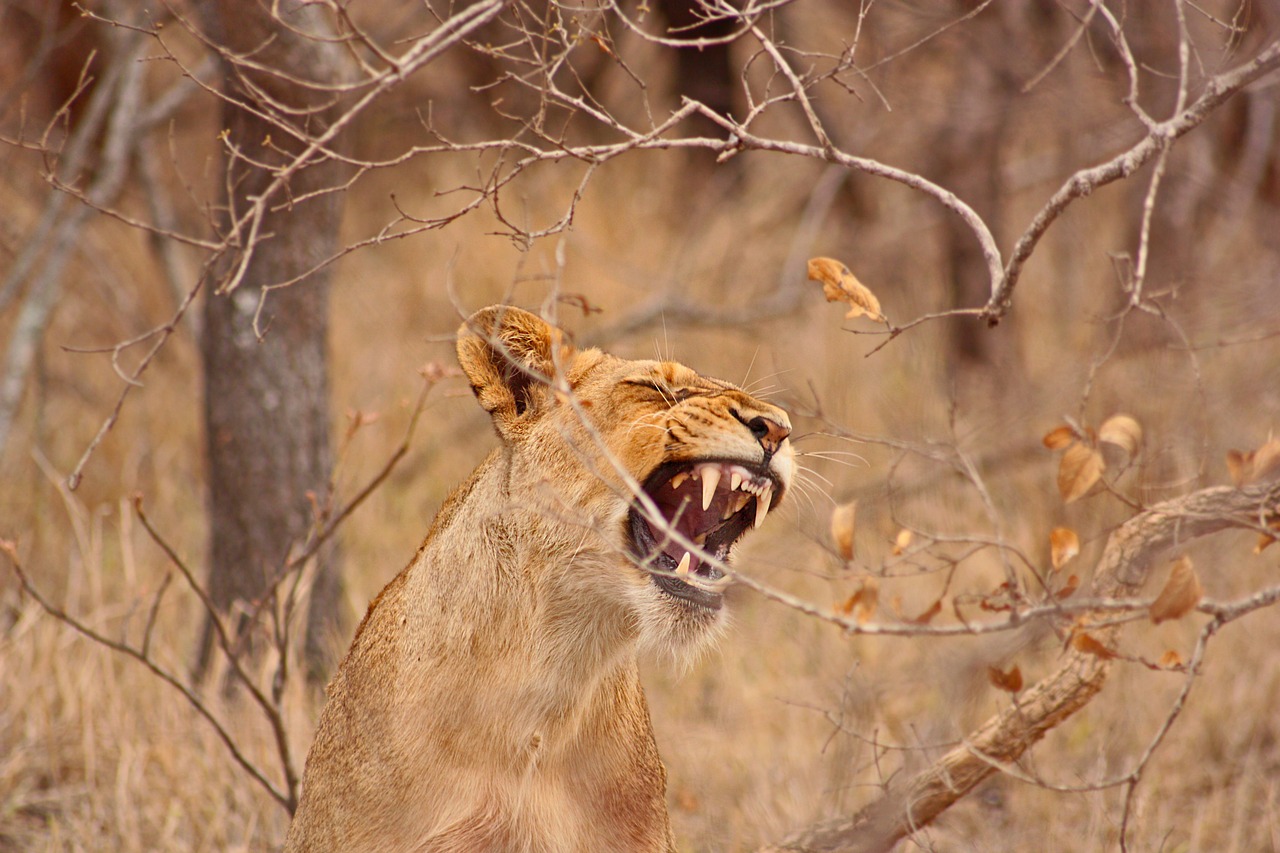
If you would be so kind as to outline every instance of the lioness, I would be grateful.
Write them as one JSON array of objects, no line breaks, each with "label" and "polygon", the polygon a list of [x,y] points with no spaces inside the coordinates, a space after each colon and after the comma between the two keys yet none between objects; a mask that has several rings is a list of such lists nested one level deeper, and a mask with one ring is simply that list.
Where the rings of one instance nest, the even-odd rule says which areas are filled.
[{"label": "lioness", "polygon": [[626,361],[593,349],[577,350],[541,318],[519,309],[493,306],[473,316],[460,328],[457,355],[481,406],[490,413],[501,444],[445,502],[412,562],[373,601],[334,679],[306,765],[301,800],[286,841],[286,851],[650,851],[675,849],[665,804],[665,779],[636,667],[639,649],[680,654],[705,641],[722,625],[724,572],[717,567],[746,529],[759,525],[787,491],[794,469],[787,414],[728,383],[704,377],[676,362]]}]

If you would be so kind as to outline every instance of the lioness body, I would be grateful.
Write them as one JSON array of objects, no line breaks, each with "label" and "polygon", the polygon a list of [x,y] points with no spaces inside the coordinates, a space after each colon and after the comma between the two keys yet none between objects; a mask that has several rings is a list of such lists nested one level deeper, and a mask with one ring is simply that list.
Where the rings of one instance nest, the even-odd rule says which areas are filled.
[{"label": "lioness body", "polygon": [[[753,466],[757,492],[784,489],[792,474],[785,413],[673,363],[631,362],[561,344],[556,330],[518,309],[489,309],[473,318],[460,335],[459,358],[481,403],[493,416],[502,444],[445,503],[413,561],[374,600],[335,678],[307,762],[300,804],[286,844],[287,851],[649,851],[674,849],[665,804],[665,780],[637,670],[637,651],[644,646],[677,653],[704,640],[722,621],[714,569],[694,559],[696,578],[661,571],[675,561],[653,547],[661,585],[632,555],[629,524],[648,542],[662,525],[635,519],[635,487],[658,468],[710,458]],[[724,494],[726,484],[703,516],[723,512],[721,539],[736,538],[750,509],[728,522],[743,494]],[[728,466],[736,483],[748,469]],[[688,474],[669,486],[673,495]]]}]

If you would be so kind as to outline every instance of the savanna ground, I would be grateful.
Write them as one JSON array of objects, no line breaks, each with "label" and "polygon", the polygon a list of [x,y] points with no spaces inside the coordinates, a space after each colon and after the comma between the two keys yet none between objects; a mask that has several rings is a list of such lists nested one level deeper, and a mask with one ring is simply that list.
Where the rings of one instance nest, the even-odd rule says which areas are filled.
[{"label": "savanna ground", "polygon": [[[886,344],[882,327],[827,304],[803,272],[809,256],[839,257],[876,293],[891,321],[955,307],[944,246],[949,211],[914,190],[809,160],[749,151],[716,168],[701,154],[637,151],[598,168],[577,208],[572,229],[520,251],[483,208],[439,231],[352,252],[338,266],[332,309],[333,431],[340,439],[338,489],[351,491],[379,469],[404,437],[426,362],[452,366],[452,333],[464,313],[500,299],[535,308],[552,292],[582,296],[592,313],[561,302],[558,314],[578,339],[629,357],[668,356],[757,390],[790,411],[807,484],[737,554],[739,570],[831,611],[874,576],[880,585],[875,621],[900,622],[945,601],[931,625],[958,624],[954,601],[979,601],[1006,579],[998,539],[1049,575],[1049,530],[1076,529],[1082,552],[1059,573],[1087,576],[1109,533],[1133,511],[1109,491],[1064,504],[1056,483],[1058,459],[1040,440],[1068,417],[1093,427],[1123,411],[1144,426],[1143,448],[1114,488],[1143,506],[1228,480],[1227,451],[1261,446],[1280,417],[1280,135],[1272,131],[1257,184],[1241,191],[1229,109],[1186,138],[1169,158],[1146,284],[1160,310],[1119,315],[1148,174],[1104,188],[1065,211],[1027,266],[1009,318],[983,335],[981,358],[958,356],[954,317],[913,328]],[[810,822],[856,810],[892,778],[927,763],[1018,697],[992,685],[989,668],[1018,668],[1028,684],[1055,667],[1065,639],[1041,623],[981,637],[861,636],[739,588],[729,637],[686,671],[650,661],[645,671],[677,839],[687,851],[749,850]],[[156,612],[150,643],[157,661],[181,674],[189,669],[204,612],[138,520],[134,496],[177,553],[198,568],[206,549],[197,348],[188,330],[169,343],[71,493],[64,481],[114,402],[120,382],[107,357],[68,351],[123,340],[166,319],[174,305],[143,235],[104,216],[84,230],[0,467],[0,531],[46,596],[106,636],[138,639],[159,586],[174,583]],[[19,590],[7,567],[0,577],[0,850],[270,850],[282,843],[289,816],[248,779],[185,699],[140,665],[80,636]],[[1210,644],[1184,710],[1146,768],[1131,805],[1129,850],[1264,851],[1280,849],[1280,620],[1273,608],[1224,627]],[[341,530],[349,624],[411,557],[442,499],[496,441],[463,381],[448,377],[433,387],[407,457]],[[1068,173],[1130,144],[1136,133],[1114,78],[1084,46],[1002,112],[998,165],[998,240],[1010,241]],[[1123,788],[1059,791],[1000,773],[901,849],[1115,850],[1124,806]],[[876,81],[885,99],[846,100],[829,119],[856,152],[927,174],[938,169],[967,66],[983,60],[961,28],[897,60]],[[1021,772],[1073,790],[1128,772],[1166,719],[1187,675],[1119,659],[1101,695],[1035,747]],[[349,196],[343,228],[353,241],[377,229],[394,203],[419,215],[449,208],[440,192],[474,179],[475,157],[460,155],[410,163],[366,178]],[[1208,599],[1228,601],[1276,584],[1280,547],[1254,554],[1254,533],[1226,533],[1187,546]],[[43,202],[38,156],[4,148],[1,268],[33,227]],[[504,192],[505,213],[541,224],[559,217],[583,172],[568,162],[528,173]],[[636,308],[667,292],[707,306],[708,316],[796,289],[804,295],[776,316],[710,326],[684,316],[625,327]],[[1157,662],[1171,650],[1186,661],[1206,616],[1196,613],[1155,626],[1140,621],[1123,633],[1122,654]],[[203,696],[252,760],[270,769],[276,752],[257,708],[209,688]],[[192,108],[175,125],[190,178],[207,181],[211,118]],[[288,728],[295,756],[304,756],[322,699],[297,678],[287,686]],[[858,499],[857,556],[847,565],[834,553],[828,525],[833,504]],[[876,32],[882,54],[916,37],[901,9]],[[835,14],[821,5],[797,7],[793,27],[821,30]],[[400,129],[394,111],[360,143],[375,148]],[[915,533],[902,554],[894,544],[905,527]],[[974,478],[957,475],[953,460],[970,462]]]}]

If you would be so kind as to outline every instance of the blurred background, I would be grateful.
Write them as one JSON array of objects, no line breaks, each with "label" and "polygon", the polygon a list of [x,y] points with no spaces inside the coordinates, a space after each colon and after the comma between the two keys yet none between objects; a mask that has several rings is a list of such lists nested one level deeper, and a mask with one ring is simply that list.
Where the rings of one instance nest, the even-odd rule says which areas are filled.
[{"label": "blurred background", "polygon": [[[808,257],[836,257],[876,294],[891,324],[987,305],[991,277],[972,228],[929,194],[828,158],[771,47],[799,74],[832,150],[894,166],[955,193],[985,222],[1005,256],[1072,173],[1113,159],[1148,135],[1138,111],[1163,122],[1201,94],[1209,77],[1250,61],[1280,37],[1280,8],[1264,2],[1098,4],[793,2],[747,9],[757,31],[683,0],[615,5],[510,4],[394,86],[378,73],[464,7],[397,0],[321,5],[286,27],[260,5],[4,2],[0,9],[0,383],[0,533],[44,596],[109,639],[129,643],[202,696],[250,761],[282,779],[273,733],[254,702],[213,688],[204,609],[139,520],[135,497],[170,547],[243,620],[246,592],[216,568],[237,536],[268,570],[295,554],[327,501],[341,507],[382,470],[405,437],[427,374],[453,367],[452,333],[468,312],[500,300],[553,312],[576,339],[630,358],[668,357],[757,390],[791,412],[807,486],[738,551],[740,571],[833,611],[875,577],[881,621],[902,622],[943,601],[940,625],[1000,585],[1010,553],[1029,589],[1049,571],[1049,530],[1071,526],[1083,547],[1068,570],[1085,581],[1110,531],[1142,506],[1228,480],[1224,454],[1266,442],[1280,415],[1280,121],[1274,71],[1223,103],[1157,160],[1071,204],[1047,226],[997,327],[965,312],[928,320],[895,335],[826,301],[804,272]],[[688,670],[644,667],[681,850],[746,850],[872,801],[890,779],[927,764],[1012,700],[989,682],[988,668],[1018,666],[1029,683],[1055,666],[1063,639],[1043,624],[985,637],[862,637],[738,588],[729,638]],[[0,575],[0,850],[270,850],[282,843],[289,814],[247,775],[185,698],[137,661],[84,638],[24,594],[7,565]],[[1129,850],[1280,850],[1279,621],[1267,610],[1215,637],[1186,708],[1137,787]],[[300,591],[331,603],[303,642],[301,609],[278,702],[299,770],[330,674],[368,602],[411,558],[441,501],[497,441],[463,381],[449,374],[432,385],[406,454],[307,565]],[[1028,766],[1070,793],[998,775],[901,849],[1115,849],[1124,799],[1119,789],[1075,790],[1128,772],[1168,714],[1185,676],[1121,661],[1101,696],[1036,747]],[[1087,429],[1122,411],[1143,424],[1143,451],[1109,492],[1064,505],[1043,435],[1064,422]],[[280,128],[285,116],[313,140],[372,92],[332,145],[272,198],[264,241],[235,293],[221,295],[252,239],[234,229],[260,173],[301,150]],[[1227,601],[1276,583],[1276,549],[1253,554],[1255,535],[1229,534],[1189,546],[1208,596]],[[1154,661],[1171,649],[1187,659],[1203,617],[1128,631],[1122,651]],[[267,556],[222,501],[270,498],[290,514],[260,519],[288,536]],[[833,504],[858,500],[857,558],[839,560],[827,532]],[[291,470],[221,473],[223,447],[239,460],[301,458]],[[279,343],[274,386],[259,386],[242,361]],[[653,137],[672,144],[631,144],[691,100],[706,107]],[[735,149],[728,129],[737,121],[779,150]],[[243,443],[228,416],[270,412]],[[316,73],[264,74],[257,60]],[[281,662],[266,652],[260,667],[267,682]],[[278,123],[254,126],[253,102]],[[894,553],[902,528],[914,544]]]}]

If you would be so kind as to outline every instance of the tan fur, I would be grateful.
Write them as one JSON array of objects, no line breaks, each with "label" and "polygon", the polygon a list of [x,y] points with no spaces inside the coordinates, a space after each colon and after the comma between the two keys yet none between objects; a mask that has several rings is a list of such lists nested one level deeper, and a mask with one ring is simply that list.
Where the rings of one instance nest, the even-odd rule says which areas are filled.
[{"label": "tan fur", "polygon": [[[460,329],[459,359],[482,406],[490,412],[502,443],[444,504],[415,558],[373,601],[333,682],[306,765],[301,800],[286,843],[286,851],[649,851],[674,849],[665,803],[665,780],[637,670],[637,652],[644,648],[678,656],[704,642],[724,620],[723,611],[697,607],[664,594],[626,551],[626,518],[634,499],[627,478],[639,483],[662,462],[709,457],[761,461],[761,445],[741,419],[762,416],[789,428],[786,414],[728,384],[704,378],[677,363],[625,361],[592,349],[577,351],[540,318],[517,309],[490,307]],[[784,440],[771,462],[782,487],[790,483],[791,446]],[[674,406],[638,380],[696,393]]]}]

